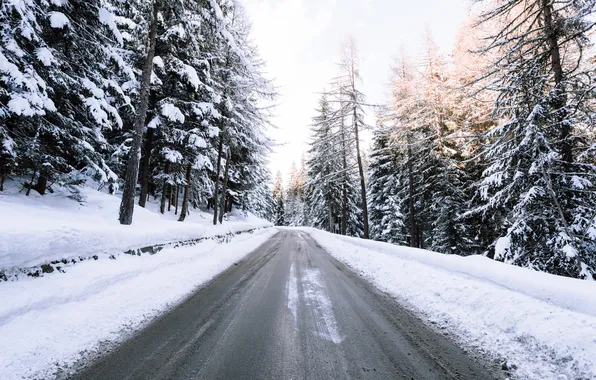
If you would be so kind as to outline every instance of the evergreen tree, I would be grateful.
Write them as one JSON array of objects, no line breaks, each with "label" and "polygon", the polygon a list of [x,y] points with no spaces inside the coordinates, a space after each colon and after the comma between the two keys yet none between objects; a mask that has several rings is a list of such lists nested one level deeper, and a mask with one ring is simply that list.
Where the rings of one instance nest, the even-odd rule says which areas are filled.
[{"label": "evergreen tree", "polygon": [[311,142],[306,163],[309,181],[306,185],[306,200],[308,211],[308,217],[313,227],[332,232],[337,232],[341,216],[341,188],[338,184],[338,173],[341,174],[341,168],[338,158],[337,134],[332,130],[332,112],[327,94],[323,94],[319,101],[319,107],[316,111],[318,115],[313,118]]},{"label": "evergreen tree", "polygon": [[103,133],[113,128],[120,128],[122,124],[119,108],[128,104],[129,99],[121,85],[122,73],[132,71],[123,57],[127,52],[122,48],[123,42],[119,24],[126,24],[131,21],[115,15],[107,4],[99,0],[84,3],[60,2],[3,2],[0,12],[3,21],[0,31],[0,56],[2,76],[0,80],[0,110],[2,147],[0,153],[1,178],[14,170],[20,175],[30,176],[29,192],[33,186],[41,195],[45,193],[48,183],[77,180],[80,174],[88,175],[100,182],[114,181],[116,176],[105,161],[106,154],[111,148]]},{"label": "evergreen tree", "polygon": [[[48,183],[81,182],[90,177],[116,193],[119,184],[125,183],[121,219],[124,224],[131,224],[134,198],[140,183],[139,205],[145,206],[149,195],[161,198],[161,211],[180,208],[180,220],[184,220],[190,211],[213,196],[216,185],[224,189],[219,216],[229,211],[233,204],[247,211],[255,210],[264,215],[271,212],[267,159],[272,143],[266,135],[269,114],[263,102],[272,99],[274,91],[262,72],[262,63],[249,37],[249,24],[240,5],[231,0],[169,1],[125,1],[93,0],[85,2],[33,0],[1,3],[0,51],[0,191],[6,176],[13,174],[26,183],[29,192],[33,187],[43,194]],[[215,163],[221,164],[221,172],[214,176]]]},{"label": "evergreen tree", "polygon": [[290,181],[287,188],[286,199],[286,219],[289,226],[305,226],[307,221],[304,195],[306,180],[307,182],[306,175],[305,161],[303,157],[299,170],[294,162],[292,164],[292,168],[290,177]]},{"label": "evergreen tree", "polygon": [[503,229],[498,234],[509,241],[507,250],[496,252],[496,258],[511,263],[557,274],[584,277],[596,272],[594,239],[589,232],[593,227],[595,202],[593,183],[595,174],[589,142],[583,132],[592,122],[594,89],[590,84],[594,79],[594,70],[583,65],[581,52],[590,44],[587,34],[594,24],[588,19],[594,9],[595,1],[506,0],[483,13],[481,21],[497,21],[501,27],[484,50],[497,52],[498,58],[487,76],[492,79],[487,88],[497,91],[494,115],[503,122],[491,130],[484,154],[489,165],[480,183],[480,191],[485,203],[476,210],[485,214],[499,210]]},{"label": "evergreen tree", "polygon": [[373,143],[369,167],[368,183],[371,230],[371,238],[375,240],[398,244],[407,244],[407,240],[404,235],[405,229],[402,211],[402,201],[397,197],[398,189],[398,182],[395,176],[397,168],[395,166],[395,149],[391,140],[391,130],[381,122],[373,132]]},{"label": "evergreen tree", "polygon": [[285,214],[284,197],[284,192],[282,180],[281,172],[278,171],[275,181],[273,189],[273,198],[275,206],[274,217],[274,224],[277,226],[285,226],[286,224]]}]

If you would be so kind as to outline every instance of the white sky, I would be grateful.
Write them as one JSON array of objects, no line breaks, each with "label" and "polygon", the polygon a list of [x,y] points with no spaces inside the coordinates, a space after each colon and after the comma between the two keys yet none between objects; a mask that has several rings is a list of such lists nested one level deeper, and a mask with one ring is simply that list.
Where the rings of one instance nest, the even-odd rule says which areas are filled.
[{"label": "white sky", "polygon": [[402,43],[412,56],[418,53],[426,26],[430,28],[436,41],[446,54],[451,49],[457,30],[463,23],[471,0],[239,0],[245,6],[253,25],[253,38],[259,47],[262,56],[267,63],[266,70],[278,88],[280,94],[274,120],[278,128],[270,132],[279,145],[271,159],[270,167],[274,175],[280,169],[286,181],[293,161],[298,164],[302,155],[306,151],[309,134],[309,126],[317,104],[318,94],[336,74],[336,67],[334,63],[338,61],[341,41],[348,35],[355,37],[361,60],[362,89],[368,98],[369,103],[378,104],[385,102],[392,63]]}]

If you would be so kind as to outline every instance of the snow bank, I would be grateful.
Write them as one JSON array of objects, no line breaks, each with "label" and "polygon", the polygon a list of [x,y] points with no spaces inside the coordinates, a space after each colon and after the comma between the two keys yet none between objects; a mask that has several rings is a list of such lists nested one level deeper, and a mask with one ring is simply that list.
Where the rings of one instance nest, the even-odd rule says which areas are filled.
[{"label": "snow bank", "polygon": [[28,198],[15,187],[16,183],[7,183],[7,191],[0,193],[0,208],[2,216],[0,223],[0,270],[35,266],[52,261],[72,258],[109,255],[149,245],[186,240],[238,232],[261,227],[270,227],[271,223],[253,216],[235,212],[222,225],[212,226],[212,214],[191,209],[186,221],[182,223],[176,221],[177,217],[173,210],[163,215],[158,213],[158,205],[154,199],[148,203],[147,209],[135,206],[134,220],[132,226],[121,226],[117,220],[120,198],[85,187],[80,189],[84,201],[78,202],[67,197],[67,192],[59,190],[52,194],[40,196],[33,190]]},{"label": "snow bank", "polygon": [[165,250],[156,255],[139,257],[123,255],[117,260],[102,259],[92,262],[83,262],[62,275],[21,281],[0,283],[2,298],[0,305],[0,333],[3,345],[0,355],[0,366],[3,380],[13,380],[25,378],[48,379],[56,372],[66,369],[85,356],[83,352],[100,348],[99,344],[121,341],[124,331],[132,331],[181,300],[200,285],[208,281],[263,243],[277,231],[273,228],[235,236],[230,243],[221,245],[209,240],[192,247]]},{"label": "snow bank", "polygon": [[313,229],[303,228],[338,260],[347,264],[382,290],[394,295],[400,302],[416,311],[432,323],[448,330],[463,344],[486,352],[495,358],[506,359],[509,368],[514,368],[513,377],[523,379],[596,379],[596,282],[565,278],[499,263],[483,257],[466,257],[442,255],[438,253],[335,235]]}]

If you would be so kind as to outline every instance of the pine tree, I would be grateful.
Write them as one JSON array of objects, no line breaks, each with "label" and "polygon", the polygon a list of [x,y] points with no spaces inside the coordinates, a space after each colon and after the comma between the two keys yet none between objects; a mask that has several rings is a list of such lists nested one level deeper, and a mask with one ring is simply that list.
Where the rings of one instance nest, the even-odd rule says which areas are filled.
[{"label": "pine tree", "polygon": [[[140,183],[139,205],[146,206],[149,195],[161,198],[160,212],[180,209],[181,222],[195,208],[213,196],[215,184],[226,186],[220,217],[234,205],[248,211],[271,212],[271,205],[259,205],[260,200],[271,203],[266,162],[272,143],[266,135],[269,114],[263,102],[272,99],[274,91],[262,72],[262,63],[249,37],[249,24],[240,5],[228,0],[186,2],[179,0],[166,2],[90,0],[86,2],[60,1],[29,1],[3,2],[0,8],[0,51],[0,191],[6,176],[14,174],[27,180],[28,194],[34,188],[43,194],[49,183],[82,182],[89,177],[103,185],[107,183],[112,194],[124,183],[121,222],[131,224],[134,199]],[[216,181],[213,174],[216,161],[225,163]],[[222,149],[228,159],[217,155],[220,140]],[[156,57],[146,57],[154,48]]]},{"label": "pine tree", "polygon": [[284,192],[282,180],[281,172],[278,171],[276,177],[273,189],[273,197],[275,206],[274,217],[274,224],[277,226],[286,226],[285,214],[284,197]]},{"label": "pine tree", "polygon": [[369,182],[368,186],[371,229],[371,238],[375,240],[398,244],[407,244],[407,240],[404,234],[404,220],[402,200],[397,197],[398,189],[398,182],[395,176],[397,169],[395,165],[395,149],[391,140],[391,131],[381,121],[373,132],[373,143],[369,167]]},{"label": "pine tree", "polygon": [[333,112],[327,94],[323,94],[319,101],[319,107],[316,111],[318,115],[313,118],[311,141],[306,164],[309,181],[306,185],[306,200],[308,211],[308,218],[313,227],[333,232],[337,232],[338,223],[341,219],[340,215],[341,205],[340,201],[341,189],[337,182],[338,176],[342,170],[338,160],[339,155],[337,151],[338,147],[336,143],[338,134],[332,130]]},{"label": "pine tree", "polygon": [[497,92],[494,114],[502,122],[491,130],[484,154],[489,164],[480,183],[480,191],[485,203],[477,209],[486,215],[497,210],[501,213],[503,228],[500,235],[509,240],[509,249],[496,253],[496,258],[510,263],[553,273],[578,277],[586,277],[595,272],[594,241],[589,232],[594,222],[595,195],[592,183],[596,173],[592,164],[589,143],[583,131],[593,121],[585,115],[593,114],[594,90],[590,84],[594,79],[594,70],[583,65],[581,51],[590,44],[587,34],[594,24],[588,19],[594,9],[595,1],[506,0],[483,13],[481,22],[499,22],[500,28],[485,50],[497,52],[498,58],[487,76],[491,81],[486,87]]},{"label": "pine tree", "polygon": [[84,4],[67,2],[4,2],[0,10],[2,20],[0,46],[0,65],[3,75],[0,81],[0,110],[2,145],[0,153],[2,178],[12,171],[31,178],[28,193],[33,187],[41,194],[45,194],[48,183],[78,181],[86,175],[101,183],[115,180],[116,176],[105,161],[105,153],[111,149],[105,137],[104,132],[123,126],[119,108],[130,103],[120,80],[132,70],[123,57],[126,53],[118,24],[128,24],[131,20],[115,16],[108,5],[98,0],[93,0]]}]

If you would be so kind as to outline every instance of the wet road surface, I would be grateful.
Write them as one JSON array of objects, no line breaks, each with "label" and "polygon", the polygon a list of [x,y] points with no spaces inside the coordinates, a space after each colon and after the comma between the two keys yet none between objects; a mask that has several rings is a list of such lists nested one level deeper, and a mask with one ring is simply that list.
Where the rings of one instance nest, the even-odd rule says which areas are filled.
[{"label": "wet road surface", "polygon": [[117,347],[72,378],[78,380],[203,380],[262,379],[266,380],[329,379],[493,379],[490,373],[446,337],[428,327],[392,299],[370,285],[324,251],[308,234],[298,231],[282,230],[240,262],[197,291],[184,302]]}]

